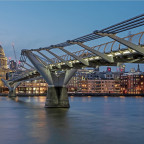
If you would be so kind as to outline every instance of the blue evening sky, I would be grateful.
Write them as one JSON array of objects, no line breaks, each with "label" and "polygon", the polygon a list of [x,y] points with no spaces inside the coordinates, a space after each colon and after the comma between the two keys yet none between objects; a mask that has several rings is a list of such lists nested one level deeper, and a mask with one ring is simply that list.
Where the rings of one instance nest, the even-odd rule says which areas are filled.
[{"label": "blue evening sky", "polygon": [[[69,2],[63,1],[30,1],[32,2],[27,1],[23,2],[13,1],[0,1],[0,41],[3,47],[7,57],[11,57],[14,58],[14,55],[11,43],[14,42],[17,56],[18,58],[20,55],[20,51],[23,49],[33,49],[41,47],[45,47],[54,44],[60,43],[70,39],[76,38],[83,35],[93,32],[95,30],[104,28],[122,21],[135,16],[142,14],[144,11],[144,1],[128,1],[126,2],[122,1],[116,2],[118,1],[107,1],[109,2],[103,1],[78,1],[80,2],[74,1]],[[136,66],[133,64],[127,65],[127,70]],[[135,32],[143,31],[143,27],[141,27]],[[143,69],[144,67],[142,64],[140,69]],[[127,31],[125,36],[129,34]]]}]

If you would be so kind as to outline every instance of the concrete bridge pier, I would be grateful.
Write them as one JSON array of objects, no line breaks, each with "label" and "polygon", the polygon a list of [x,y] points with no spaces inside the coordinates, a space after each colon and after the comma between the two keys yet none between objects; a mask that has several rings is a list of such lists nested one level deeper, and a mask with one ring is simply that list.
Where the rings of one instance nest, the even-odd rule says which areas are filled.
[{"label": "concrete bridge pier", "polygon": [[46,109],[47,108],[54,108],[52,107],[57,108],[55,107],[64,108],[68,108],[70,107],[68,97],[67,88],[65,87],[58,87],[52,86],[54,87],[49,87],[48,90],[47,96],[45,104]]},{"label": "concrete bridge pier", "polygon": [[70,69],[72,70],[67,70],[63,73],[62,73],[59,75],[57,75],[53,73],[51,73],[51,77],[53,81],[53,84],[55,85],[49,85],[48,89],[47,96],[45,104],[45,107],[49,108],[51,107],[68,108],[70,107],[68,97],[67,87],[66,86],[69,81],[74,74],[75,74],[76,70],[77,69]]},{"label": "concrete bridge pier", "polygon": [[9,91],[9,95],[7,96],[12,97],[16,97],[16,89],[20,84],[22,82],[10,83],[10,81],[7,81],[3,79],[1,79],[6,86],[8,87]]},{"label": "concrete bridge pier", "polygon": [[78,70],[74,69],[68,69],[64,71],[59,71],[53,72],[55,71],[50,71],[49,67],[33,53],[30,51],[25,51],[25,54],[34,66],[36,69],[42,76],[48,84],[48,89],[47,96],[45,104],[45,107],[50,108],[68,108],[70,107],[69,103],[67,90],[66,86],[71,78],[75,73]]},{"label": "concrete bridge pier", "polygon": [[12,97],[16,97],[16,89],[12,87],[9,89],[9,95],[7,96]]}]

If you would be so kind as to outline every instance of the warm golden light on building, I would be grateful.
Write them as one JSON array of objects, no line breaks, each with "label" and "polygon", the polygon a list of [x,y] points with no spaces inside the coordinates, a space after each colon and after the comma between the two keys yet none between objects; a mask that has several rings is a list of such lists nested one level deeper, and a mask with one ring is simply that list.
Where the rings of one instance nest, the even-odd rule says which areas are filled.
[{"label": "warm golden light on building", "polygon": [[7,57],[6,57],[2,46],[0,44],[0,92],[3,93],[8,93],[8,89],[6,88],[1,80],[2,79],[6,79],[6,73],[10,72],[12,70],[8,69],[7,61]]},{"label": "warm golden light on building", "polygon": [[47,92],[48,86],[44,80],[42,79],[40,80],[36,80],[29,82],[25,82],[21,83],[21,84],[17,89],[17,93],[24,94],[37,94],[35,95],[39,94],[37,95],[42,94],[46,94]]}]

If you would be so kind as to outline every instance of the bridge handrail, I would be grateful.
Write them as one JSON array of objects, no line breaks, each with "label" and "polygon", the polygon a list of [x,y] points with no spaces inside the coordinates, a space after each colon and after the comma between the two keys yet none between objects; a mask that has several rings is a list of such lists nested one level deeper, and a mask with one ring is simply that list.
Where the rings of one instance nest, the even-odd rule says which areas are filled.
[{"label": "bridge handrail", "polygon": [[[103,47],[101,46],[106,46],[104,49],[103,53],[109,53],[107,52],[109,51],[106,52],[106,47],[110,44],[112,44],[109,52],[112,52],[113,50],[114,45],[116,41],[112,41],[108,42],[98,45],[91,47],[93,49],[98,48],[95,50],[101,51],[99,50]],[[141,45],[142,44],[141,41],[142,37],[144,37],[144,31],[142,32],[140,32],[136,34],[133,34],[129,36],[123,37],[123,39],[125,39],[130,38],[132,42],[132,38],[139,35],[139,40],[138,38],[137,44]],[[87,51],[87,50],[84,49],[79,51],[73,52],[73,53],[78,56],[80,56],[84,58],[83,56],[85,53],[86,57],[88,54],[92,54],[92,53]],[[60,57],[66,60],[73,60],[75,59],[71,56],[66,54],[67,55],[64,55],[60,56]],[[61,61],[60,60],[56,58],[53,58],[51,59],[57,63]],[[124,45],[120,44],[119,43],[118,50],[122,50],[123,48],[120,47]],[[67,57],[71,57],[69,59],[65,59]]]}]

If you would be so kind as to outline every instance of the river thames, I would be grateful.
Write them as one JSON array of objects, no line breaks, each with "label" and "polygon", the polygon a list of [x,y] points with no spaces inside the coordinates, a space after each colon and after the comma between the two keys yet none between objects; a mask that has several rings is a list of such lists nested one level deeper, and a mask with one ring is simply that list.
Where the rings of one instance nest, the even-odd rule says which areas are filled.
[{"label": "river thames", "polygon": [[45,97],[20,97],[15,99],[11,99],[7,97],[0,97],[0,144],[89,144],[140,144],[144,143],[144,97],[69,97],[71,107],[68,109],[57,109],[53,108],[49,109],[44,109]]}]

